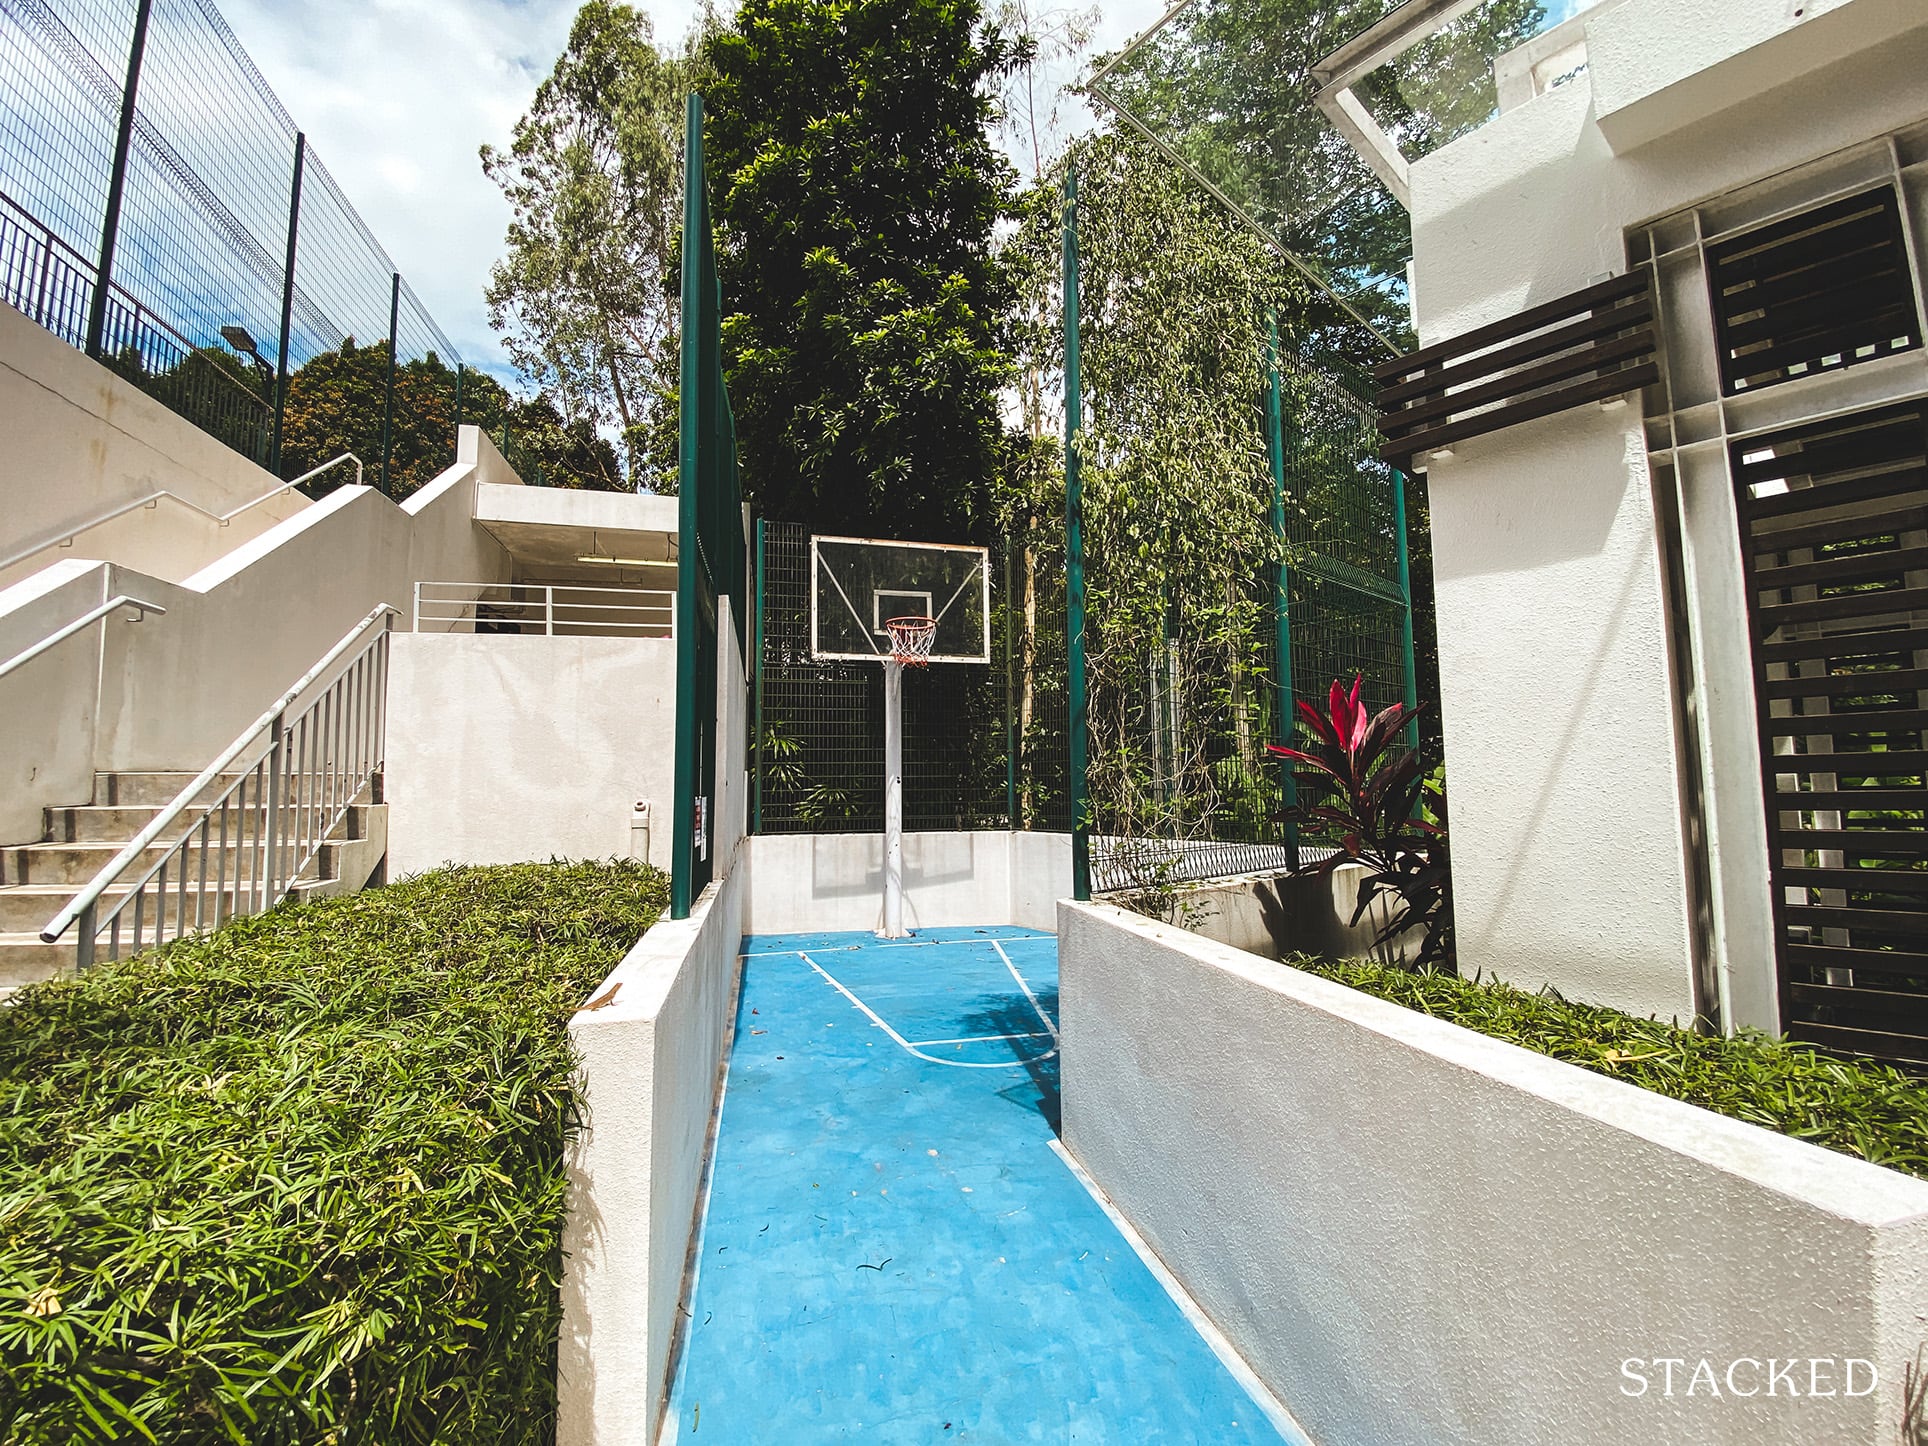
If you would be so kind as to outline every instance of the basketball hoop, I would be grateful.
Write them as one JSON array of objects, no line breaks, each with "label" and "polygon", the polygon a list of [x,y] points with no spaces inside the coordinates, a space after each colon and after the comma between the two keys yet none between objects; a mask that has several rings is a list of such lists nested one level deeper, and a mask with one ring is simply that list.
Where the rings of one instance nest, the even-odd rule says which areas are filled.
[{"label": "basketball hoop", "polygon": [[891,659],[904,666],[928,667],[935,638],[936,620],[927,616],[902,616],[886,620],[885,626],[892,643]]}]

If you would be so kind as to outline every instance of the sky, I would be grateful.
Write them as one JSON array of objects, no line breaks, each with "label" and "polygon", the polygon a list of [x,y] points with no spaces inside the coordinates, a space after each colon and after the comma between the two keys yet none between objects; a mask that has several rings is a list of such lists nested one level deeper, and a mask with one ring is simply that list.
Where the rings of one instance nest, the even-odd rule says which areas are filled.
[{"label": "sky", "polygon": [[[466,361],[509,379],[513,376],[490,326],[481,291],[500,251],[510,212],[496,188],[481,173],[477,151],[484,142],[502,146],[566,41],[577,0],[218,0],[232,28],[348,197]],[[1114,50],[1157,19],[1165,7],[1159,0],[1112,0],[1102,6],[1095,50]],[[687,32],[697,7],[688,0],[642,0],[660,40],[675,42]]]}]

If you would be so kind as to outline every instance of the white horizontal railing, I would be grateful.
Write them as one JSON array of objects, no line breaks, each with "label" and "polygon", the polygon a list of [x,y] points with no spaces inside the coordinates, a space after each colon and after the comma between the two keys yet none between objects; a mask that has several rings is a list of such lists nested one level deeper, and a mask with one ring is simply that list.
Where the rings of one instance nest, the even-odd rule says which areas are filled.
[{"label": "white horizontal railing", "polygon": [[135,510],[156,508],[162,500],[170,502],[225,527],[242,514],[297,488],[332,469],[351,462],[355,468],[357,486],[363,483],[363,463],[353,453],[345,453],[242,504],[226,513],[216,513],[168,489],[159,489],[122,504],[78,524],[68,526],[0,560],[0,572],[51,547],[69,545],[81,535]]},{"label": "white horizontal railing", "polygon": [[123,593],[96,607],[0,665],[0,678],[48,651],[124,606],[136,609],[136,615],[131,621],[142,621],[149,611],[161,617],[167,613],[166,607]]},{"label": "white horizontal railing", "polygon": [[124,930],[134,951],[270,908],[289,892],[350,807],[373,793],[381,765],[389,638],[396,609],[379,604],[149,822],[41,931],[43,941],[53,944],[78,922],[77,963],[83,969],[93,964],[104,933],[109,959],[121,956]]},{"label": "white horizontal railing", "polygon": [[424,581],[415,584],[413,626],[418,633],[427,625],[432,630],[548,636],[613,636],[669,639],[675,637],[675,592],[667,590],[632,587]]}]

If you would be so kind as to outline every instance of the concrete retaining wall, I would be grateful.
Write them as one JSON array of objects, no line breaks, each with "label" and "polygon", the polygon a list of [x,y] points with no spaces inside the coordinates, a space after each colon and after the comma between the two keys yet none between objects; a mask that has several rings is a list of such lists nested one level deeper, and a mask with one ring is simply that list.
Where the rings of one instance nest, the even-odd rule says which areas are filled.
[{"label": "concrete retaining wall", "polygon": [[558,1446],[634,1446],[654,1440],[663,1407],[676,1317],[732,1016],[742,922],[744,871],[739,867],[704,891],[687,920],[663,920],[652,927],[570,1021],[588,1118],[571,1145],[559,1369]]},{"label": "concrete retaining wall", "polygon": [[1325,878],[1308,875],[1250,875],[1189,886],[1177,892],[1175,922],[1203,937],[1273,960],[1292,953],[1331,959],[1373,957],[1389,961],[1415,956],[1422,942],[1416,930],[1393,946],[1375,947],[1374,941],[1393,913],[1391,897],[1381,894],[1356,925],[1351,923],[1364,866],[1347,863]]},{"label": "concrete retaining wall", "polygon": [[[907,833],[903,836],[905,919],[911,929],[1004,923],[1047,929],[1055,928],[1055,899],[1070,893],[1070,838],[1066,834],[981,832]],[[761,835],[748,839],[751,880],[745,932],[756,934],[876,929],[881,923],[883,850],[882,834]]]},{"label": "concrete retaining wall", "polygon": [[[1620,1083],[1104,905],[1059,905],[1064,1136],[1067,1146],[1321,1446],[1494,1446],[1603,1441],[1897,1445],[1904,1368],[1928,1336],[1928,1184]],[[1720,1392],[1688,1386],[1702,1359]],[[1677,1360],[1671,1397],[1665,1393],[1665,1358]]]}]

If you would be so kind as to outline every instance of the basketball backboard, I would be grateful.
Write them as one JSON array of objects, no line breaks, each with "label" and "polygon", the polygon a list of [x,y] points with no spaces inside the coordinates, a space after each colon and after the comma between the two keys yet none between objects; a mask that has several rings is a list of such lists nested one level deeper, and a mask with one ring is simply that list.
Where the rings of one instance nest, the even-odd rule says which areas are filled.
[{"label": "basketball backboard", "polygon": [[895,617],[926,616],[937,621],[930,662],[987,664],[990,660],[989,560],[987,548],[815,535],[811,540],[811,654],[817,659],[871,661],[885,659],[892,650],[885,623]]}]

